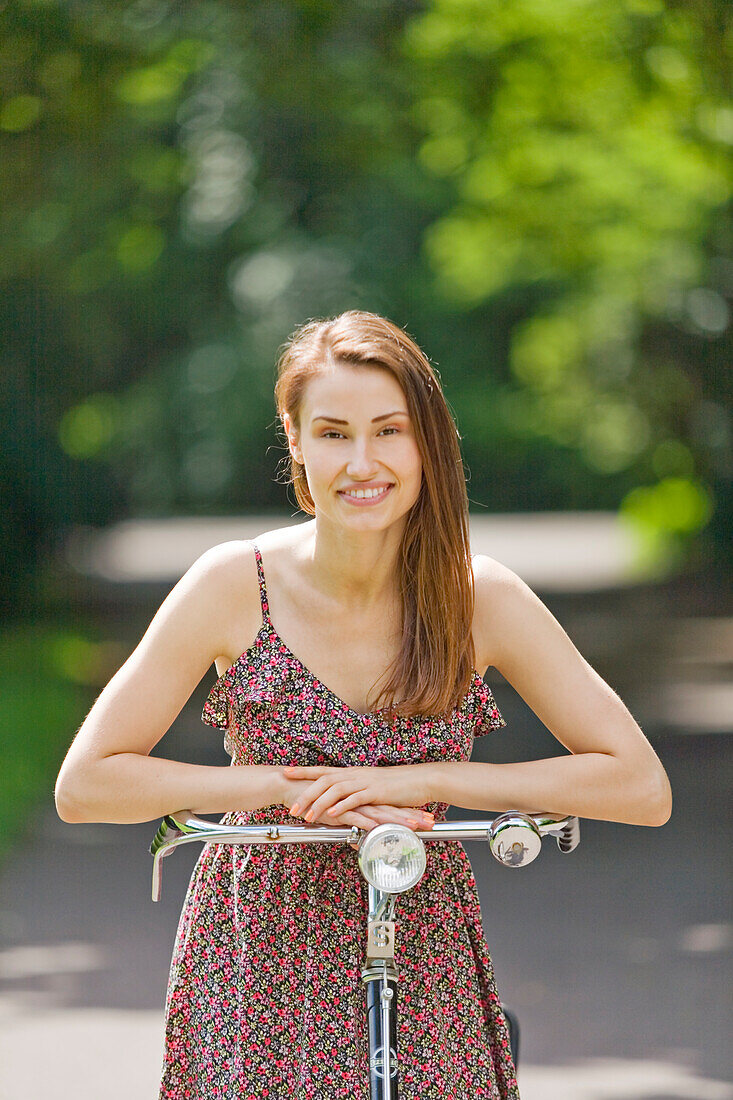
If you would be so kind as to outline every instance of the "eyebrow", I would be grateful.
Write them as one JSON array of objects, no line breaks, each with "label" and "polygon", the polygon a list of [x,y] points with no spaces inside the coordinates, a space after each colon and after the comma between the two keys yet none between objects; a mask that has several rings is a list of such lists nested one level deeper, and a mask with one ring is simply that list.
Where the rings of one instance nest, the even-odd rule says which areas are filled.
[{"label": "eyebrow", "polygon": [[[377,423],[397,415],[406,416],[409,414],[404,410],[394,410],[394,411],[381,415],[372,419],[372,423]],[[317,420],[325,420],[329,422],[344,425],[348,425],[348,421],[329,416],[323,414],[313,417],[313,423]]]}]

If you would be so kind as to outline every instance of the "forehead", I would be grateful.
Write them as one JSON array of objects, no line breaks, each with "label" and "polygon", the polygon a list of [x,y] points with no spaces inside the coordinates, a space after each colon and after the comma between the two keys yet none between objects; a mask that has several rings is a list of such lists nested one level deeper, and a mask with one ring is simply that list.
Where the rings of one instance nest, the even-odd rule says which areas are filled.
[{"label": "forehead", "polygon": [[399,383],[392,373],[385,368],[373,367],[356,367],[341,364],[311,378],[304,393],[302,415],[307,419],[320,415],[328,415],[348,420],[362,418],[369,419],[382,413],[400,410],[408,412],[406,397]]}]

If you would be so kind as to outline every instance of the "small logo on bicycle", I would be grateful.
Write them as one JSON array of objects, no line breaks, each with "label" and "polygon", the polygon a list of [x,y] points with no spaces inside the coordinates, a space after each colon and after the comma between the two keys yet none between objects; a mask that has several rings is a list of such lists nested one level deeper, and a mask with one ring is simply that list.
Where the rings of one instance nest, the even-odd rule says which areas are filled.
[{"label": "small logo on bicycle", "polygon": [[[384,1047],[379,1047],[372,1056],[370,1068],[375,1071],[377,1078],[384,1079]],[[398,1069],[397,1062],[397,1054],[395,1048],[389,1047],[390,1067],[390,1078],[396,1077]]]}]

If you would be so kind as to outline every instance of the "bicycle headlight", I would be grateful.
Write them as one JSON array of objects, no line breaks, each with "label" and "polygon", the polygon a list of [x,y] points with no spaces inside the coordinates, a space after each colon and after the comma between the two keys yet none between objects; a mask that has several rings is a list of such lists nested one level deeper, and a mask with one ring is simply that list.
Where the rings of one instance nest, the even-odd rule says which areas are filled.
[{"label": "bicycle headlight", "polygon": [[368,882],[376,888],[387,893],[401,893],[410,889],[420,881],[426,868],[426,851],[422,840],[407,826],[387,824],[382,824],[369,831],[363,838],[358,851],[358,859],[360,870]]}]

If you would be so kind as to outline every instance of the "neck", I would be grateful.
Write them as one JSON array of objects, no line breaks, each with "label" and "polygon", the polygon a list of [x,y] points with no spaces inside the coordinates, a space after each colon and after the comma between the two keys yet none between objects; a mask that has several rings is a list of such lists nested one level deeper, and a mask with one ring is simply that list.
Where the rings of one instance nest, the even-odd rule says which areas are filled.
[{"label": "neck", "polygon": [[357,612],[366,611],[381,604],[388,604],[398,597],[398,562],[404,524],[393,524],[386,530],[356,532],[332,525],[319,519],[305,525],[310,529],[303,543],[303,568],[312,585],[330,599]]}]

